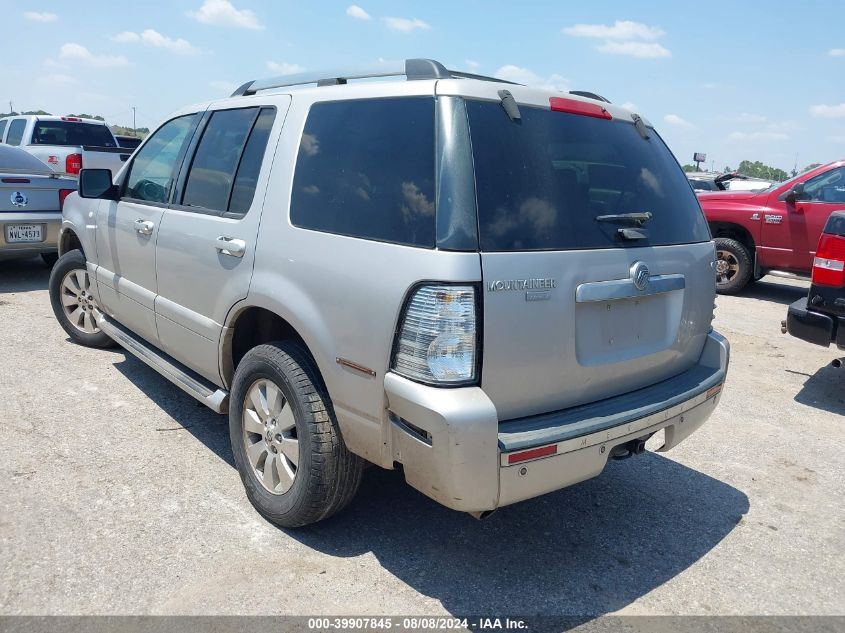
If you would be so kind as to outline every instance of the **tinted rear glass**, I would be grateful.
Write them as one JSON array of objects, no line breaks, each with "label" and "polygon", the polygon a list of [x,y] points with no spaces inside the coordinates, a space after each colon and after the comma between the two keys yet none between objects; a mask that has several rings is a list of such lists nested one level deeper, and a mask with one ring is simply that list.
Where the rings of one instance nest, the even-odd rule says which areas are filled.
[{"label": "tinted rear glass", "polygon": [[64,121],[40,121],[35,123],[31,144],[54,145],[116,147],[115,139],[111,133],[105,125],[80,122]]},{"label": "tinted rear glass", "polygon": [[2,141],[3,134],[5,130],[7,124],[7,120],[0,120],[0,141]]},{"label": "tinted rear glass", "polygon": [[[487,251],[557,250],[648,246],[707,241],[710,235],[696,198],[683,172],[662,140],[652,130],[649,139],[643,139],[630,122],[608,120],[521,106],[521,121],[511,121],[499,103],[467,101],[475,167],[481,249]],[[619,228],[630,228],[631,224],[596,221],[596,216],[648,211],[654,216],[644,225],[648,239],[623,240],[618,237]]]},{"label": "tinted rear glass", "polygon": [[236,175],[228,210],[230,213],[245,214],[249,209],[253,200],[261,167],[265,154],[270,133],[275,117],[275,108],[262,108],[245,148]]},{"label": "tinted rear glass", "polygon": [[434,99],[430,97],[403,97],[320,103],[311,107],[301,141],[296,166],[291,203],[291,220],[294,225],[316,230],[407,245],[433,247],[435,239]]},{"label": "tinted rear glass", "polygon": [[239,109],[215,111],[208,122],[196,152],[188,175],[182,204],[214,210],[227,211],[229,196],[237,167],[248,136],[258,114],[258,108]]}]

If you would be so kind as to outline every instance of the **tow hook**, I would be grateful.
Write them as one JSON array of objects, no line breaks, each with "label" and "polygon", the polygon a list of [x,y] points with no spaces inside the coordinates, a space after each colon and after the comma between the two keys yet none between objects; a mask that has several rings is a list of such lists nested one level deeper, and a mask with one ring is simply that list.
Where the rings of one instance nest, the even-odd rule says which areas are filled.
[{"label": "tow hook", "polygon": [[786,320],[782,320],[781,323],[781,332],[782,334],[786,334],[787,332],[787,325]]},{"label": "tow hook", "polygon": [[843,360],[845,360],[845,358],[836,358],[838,359],[834,359],[831,363],[831,366],[835,368],[841,368],[843,364]]},{"label": "tow hook", "polygon": [[616,460],[622,460],[643,453],[645,450],[646,439],[635,439],[616,446],[611,451],[610,458]]}]

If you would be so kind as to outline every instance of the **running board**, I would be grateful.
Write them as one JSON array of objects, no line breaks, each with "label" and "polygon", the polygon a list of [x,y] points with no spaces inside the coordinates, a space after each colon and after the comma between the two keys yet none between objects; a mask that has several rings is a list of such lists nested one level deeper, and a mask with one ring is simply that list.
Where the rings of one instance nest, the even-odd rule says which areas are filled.
[{"label": "running board", "polygon": [[801,280],[805,280],[807,281],[811,279],[811,275],[807,274],[793,273],[793,272],[777,270],[770,270],[765,273],[775,277],[783,278]]},{"label": "running board", "polygon": [[180,364],[174,359],[149,344],[102,314],[97,322],[100,329],[121,346],[157,372],[187,393],[218,413],[226,413],[228,408],[228,392],[219,388]]}]

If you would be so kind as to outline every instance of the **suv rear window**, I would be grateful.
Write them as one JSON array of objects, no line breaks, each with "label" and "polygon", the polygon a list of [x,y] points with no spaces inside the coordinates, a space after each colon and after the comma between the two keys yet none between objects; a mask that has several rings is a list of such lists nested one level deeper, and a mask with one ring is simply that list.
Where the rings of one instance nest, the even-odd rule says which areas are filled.
[{"label": "suv rear window", "polygon": [[[520,106],[521,122],[511,121],[499,103],[469,100],[467,106],[475,167],[481,250],[489,251],[561,250],[651,246],[708,241],[710,234],[696,198],[684,174],[666,145],[652,129],[648,140],[642,138],[630,122],[601,119],[524,106]],[[648,239],[622,240],[617,235],[619,228],[630,228],[630,224],[597,221],[595,216],[648,211],[653,216],[643,227],[648,233]]]},{"label": "suv rear window", "polygon": [[67,121],[39,121],[35,123],[31,144],[70,146],[85,146],[116,147],[116,141],[106,125],[81,122]]},{"label": "suv rear window", "polygon": [[333,233],[414,246],[434,247],[435,237],[434,99],[430,97],[401,97],[319,103],[311,107],[301,140],[293,185],[290,216],[294,226]]}]

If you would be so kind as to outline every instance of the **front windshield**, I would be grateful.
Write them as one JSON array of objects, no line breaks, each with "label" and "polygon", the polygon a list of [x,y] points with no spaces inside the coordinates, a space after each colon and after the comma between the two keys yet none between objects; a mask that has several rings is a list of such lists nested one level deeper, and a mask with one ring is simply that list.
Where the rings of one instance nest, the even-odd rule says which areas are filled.
[{"label": "front windshield", "polygon": [[784,185],[790,185],[804,175],[800,174],[786,181],[782,182],[777,182],[773,184],[769,187],[765,189],[759,191],[758,193],[770,193],[774,191]]}]

